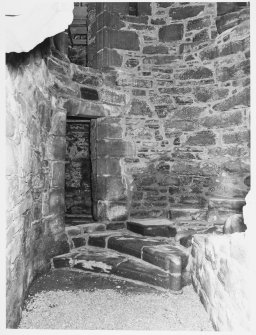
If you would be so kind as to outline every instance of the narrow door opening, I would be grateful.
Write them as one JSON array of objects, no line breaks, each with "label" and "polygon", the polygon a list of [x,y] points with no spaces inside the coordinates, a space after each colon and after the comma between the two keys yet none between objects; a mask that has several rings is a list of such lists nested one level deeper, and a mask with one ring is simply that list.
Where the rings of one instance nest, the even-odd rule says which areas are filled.
[{"label": "narrow door opening", "polygon": [[76,117],[67,117],[66,136],[66,155],[65,178],[65,223],[75,225],[84,222],[93,221],[92,190],[92,169],[90,143],[90,129],[91,123],[89,119],[87,119]]}]

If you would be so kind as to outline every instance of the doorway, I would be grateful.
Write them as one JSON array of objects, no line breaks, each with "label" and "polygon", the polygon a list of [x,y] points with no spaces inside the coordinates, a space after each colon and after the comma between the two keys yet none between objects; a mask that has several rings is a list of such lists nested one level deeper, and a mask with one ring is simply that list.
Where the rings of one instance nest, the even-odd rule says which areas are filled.
[{"label": "doorway", "polygon": [[65,223],[75,225],[84,222],[93,221],[92,182],[92,171],[90,141],[90,133],[91,123],[90,119],[87,119],[79,117],[67,117],[66,134],[66,142],[65,187]]}]

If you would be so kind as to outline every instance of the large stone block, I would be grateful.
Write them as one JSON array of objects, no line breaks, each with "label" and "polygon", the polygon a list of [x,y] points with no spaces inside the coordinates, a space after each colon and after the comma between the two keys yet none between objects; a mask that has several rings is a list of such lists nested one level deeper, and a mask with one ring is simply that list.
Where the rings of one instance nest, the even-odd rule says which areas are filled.
[{"label": "large stone block", "polygon": [[168,49],[167,47],[163,45],[158,45],[154,46],[152,45],[148,45],[150,46],[145,46],[143,49],[143,53],[146,54],[168,54]]},{"label": "large stone block", "polygon": [[192,17],[194,17],[198,15],[203,11],[205,7],[202,5],[198,6],[187,6],[183,7],[171,8],[169,11],[169,16],[174,20],[181,20],[186,19]]},{"label": "large stone block", "polygon": [[241,144],[245,142],[249,142],[250,140],[250,131],[248,130],[246,131],[240,131],[227,133],[223,134],[222,139],[223,143],[228,144]]},{"label": "large stone block", "polygon": [[218,88],[211,86],[198,86],[193,89],[193,90],[197,101],[201,102],[205,102],[215,100],[219,100],[224,98],[228,96],[229,90],[228,88]]},{"label": "large stone block", "polygon": [[80,90],[81,98],[87,100],[97,100],[95,101],[99,100],[99,95],[97,90],[91,88],[85,87],[80,87]]},{"label": "large stone block", "polygon": [[49,197],[49,214],[60,214],[64,213],[65,205],[64,194],[64,190],[62,189],[54,189],[50,192]]},{"label": "large stone block", "polygon": [[105,10],[101,14],[96,17],[97,25],[97,29],[98,31],[105,27],[113,29],[118,30],[126,26],[125,25],[120,19],[120,15],[118,13],[114,12],[110,12]]},{"label": "large stone block", "polygon": [[131,107],[129,113],[130,115],[143,116],[147,116],[152,117],[152,112],[149,105],[148,105],[146,101],[141,100],[133,99],[131,105]]},{"label": "large stone block", "polygon": [[211,69],[204,67],[199,67],[197,68],[185,70],[180,76],[179,74],[179,79],[181,80],[196,79],[194,80],[209,78],[213,77],[213,73]]},{"label": "large stone block", "polygon": [[98,51],[104,48],[116,49],[129,50],[138,51],[139,49],[139,40],[138,35],[136,32],[132,31],[128,31],[120,30],[120,31],[107,28],[103,28],[100,32],[97,33],[97,49]]},{"label": "large stone block", "polygon": [[128,218],[129,213],[128,212],[128,205],[126,202],[110,201],[112,202],[104,201],[98,201],[97,204],[97,219],[100,220],[105,221],[103,220],[110,221],[126,221]]},{"label": "large stone block", "polygon": [[164,127],[165,127],[165,131],[166,133],[170,132],[179,131],[192,131],[196,129],[198,127],[196,122],[195,121],[187,120],[168,120],[166,121]]},{"label": "large stone block", "polygon": [[99,119],[97,123],[97,140],[108,139],[121,139],[122,137],[123,131],[122,127],[121,120],[122,119],[118,118],[108,117],[110,118]]},{"label": "large stone block", "polygon": [[112,200],[126,200],[127,196],[127,193],[126,186],[123,181],[121,177],[113,176],[101,176],[103,177],[97,176],[97,180],[96,198],[99,200],[111,201]]},{"label": "large stone block", "polygon": [[49,136],[49,137],[46,144],[46,155],[47,159],[52,160],[65,160],[66,146],[66,141],[65,137],[59,136]]},{"label": "large stone block", "polygon": [[211,131],[201,131],[197,133],[196,134],[189,137],[186,142],[187,145],[190,145],[195,146],[193,145],[199,146],[214,145],[216,142],[215,137],[216,137],[214,133]]},{"label": "large stone block", "polygon": [[170,42],[182,40],[183,38],[184,27],[183,24],[169,24],[171,25],[164,26],[159,29],[159,40],[162,42]]},{"label": "large stone block", "polygon": [[61,111],[56,111],[53,115],[51,121],[51,125],[50,134],[57,136],[65,136],[66,134],[66,115],[65,110]]},{"label": "large stone block", "polygon": [[243,114],[239,111],[228,114],[222,114],[211,116],[207,116],[203,118],[199,121],[201,125],[207,128],[224,128],[232,126],[236,126],[241,125],[243,121],[242,115]]},{"label": "large stone block", "polygon": [[121,175],[121,168],[120,159],[111,157],[112,158],[100,158],[97,162],[97,174],[100,175],[111,175],[116,176]]},{"label": "large stone block", "polygon": [[132,143],[127,141],[115,140],[103,140],[98,142],[97,151],[97,155],[100,157],[120,157],[133,156],[135,153],[135,149]]},{"label": "large stone block", "polygon": [[97,54],[97,60],[98,68],[106,68],[117,67],[121,67],[123,59],[123,56],[119,54],[117,50],[113,49],[105,48],[104,49],[99,51]]},{"label": "large stone block", "polygon": [[75,116],[77,115],[87,117],[97,117],[106,116],[105,113],[103,105],[87,101],[84,101],[76,99],[67,99],[63,105],[63,106],[67,111],[67,115],[70,116]]},{"label": "large stone block", "polygon": [[51,165],[51,185],[52,187],[56,187],[63,188],[65,184],[65,162],[52,162]]}]

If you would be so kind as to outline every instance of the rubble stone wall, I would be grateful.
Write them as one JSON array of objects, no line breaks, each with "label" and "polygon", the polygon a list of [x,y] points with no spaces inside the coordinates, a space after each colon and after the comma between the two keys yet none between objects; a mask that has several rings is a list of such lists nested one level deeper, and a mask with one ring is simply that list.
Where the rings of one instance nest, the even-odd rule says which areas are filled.
[{"label": "rubble stone wall", "polygon": [[208,313],[215,329],[219,331],[248,331],[250,324],[250,291],[249,272],[248,243],[245,233],[236,233],[228,235],[195,235],[193,239],[192,248],[192,260],[191,264],[192,277],[192,281],[194,288],[199,295],[201,301]]},{"label": "rubble stone wall", "polygon": [[[211,222],[222,224],[231,213],[240,212],[244,204],[243,200],[249,189],[249,117],[250,95],[249,7],[224,3],[217,6],[217,2],[189,3],[138,3],[138,16],[129,15],[129,3],[100,3],[88,5],[88,16],[89,65],[111,75],[116,92],[115,101],[119,101],[124,111],[121,120],[124,139],[135,146],[136,154],[134,158],[123,158],[123,168],[131,186],[132,192],[130,215],[137,217],[150,217],[167,216],[170,211],[172,218],[182,217],[207,219]],[[231,202],[235,198],[237,202]]]}]

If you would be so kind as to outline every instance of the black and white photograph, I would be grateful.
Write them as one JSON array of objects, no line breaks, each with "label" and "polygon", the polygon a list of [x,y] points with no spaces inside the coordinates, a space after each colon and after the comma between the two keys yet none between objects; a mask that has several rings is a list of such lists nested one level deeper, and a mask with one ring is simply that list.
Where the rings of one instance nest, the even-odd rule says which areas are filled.
[{"label": "black and white photograph", "polygon": [[253,324],[253,253],[256,199],[256,164],[252,158],[256,143],[256,116],[250,113],[254,93],[250,90],[251,68],[250,63],[252,2],[195,1],[183,2],[145,2],[44,0],[24,1],[4,1],[4,61],[2,86],[4,86],[3,127],[5,154],[3,185],[5,190],[3,220],[4,256],[5,330],[61,330],[78,330],[198,332],[252,332]]}]

